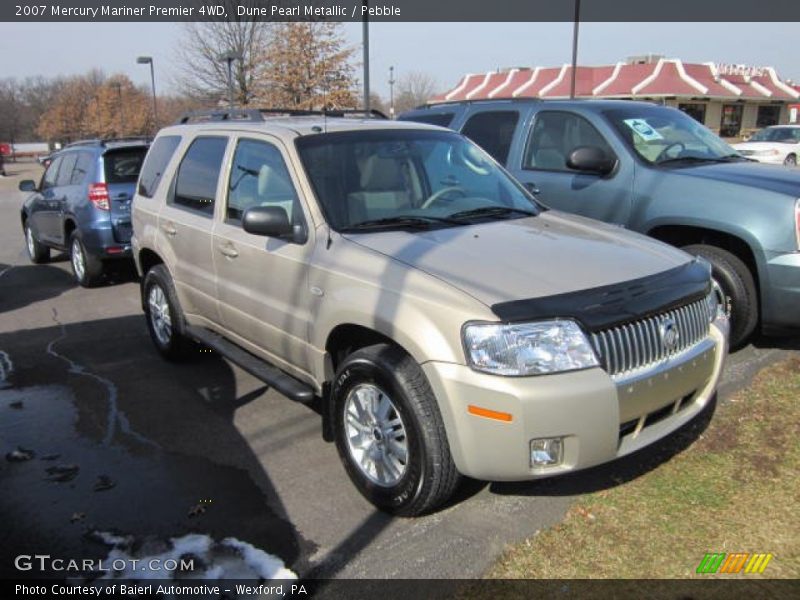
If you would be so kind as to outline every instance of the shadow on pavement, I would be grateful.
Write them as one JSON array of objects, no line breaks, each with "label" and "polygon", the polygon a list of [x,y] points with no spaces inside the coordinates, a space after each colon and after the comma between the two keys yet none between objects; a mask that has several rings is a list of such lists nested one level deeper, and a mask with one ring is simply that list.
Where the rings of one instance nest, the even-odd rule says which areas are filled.
[{"label": "shadow on pavement", "polygon": [[13,266],[0,264],[0,273],[7,268],[8,270],[0,280],[0,313],[16,310],[37,302],[57,297],[68,290],[74,288],[76,284],[70,273],[60,268],[46,264]]},{"label": "shadow on pavement", "polygon": [[[295,530],[267,473],[232,420],[236,409],[260,397],[266,387],[239,396],[232,368],[215,354],[205,354],[183,365],[168,364],[153,350],[142,316],[131,316],[0,334],[0,348],[9,358],[11,388],[0,390],[0,450],[4,455],[18,447],[33,450],[35,458],[22,462],[0,461],[0,511],[4,524],[4,549],[0,551],[0,575],[25,576],[18,572],[8,573],[15,555],[44,553],[65,558],[106,558],[109,547],[85,537],[92,529],[164,539],[194,532],[208,534],[218,541],[231,535],[280,558],[290,569],[301,570],[314,547]],[[55,466],[77,467],[76,477],[63,481],[55,480],[46,470]],[[109,489],[95,490],[100,477],[107,477],[115,484]],[[277,435],[282,427],[280,422],[263,435]]]}]

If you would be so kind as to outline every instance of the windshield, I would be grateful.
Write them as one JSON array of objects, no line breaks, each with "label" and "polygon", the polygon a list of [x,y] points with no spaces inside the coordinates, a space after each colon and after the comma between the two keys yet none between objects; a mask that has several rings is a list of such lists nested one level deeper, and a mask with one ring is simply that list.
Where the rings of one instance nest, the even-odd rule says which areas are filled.
[{"label": "windshield", "polygon": [[772,127],[759,130],[748,140],[752,142],[769,142],[792,143],[796,143],[800,142],[800,128],[776,127]]},{"label": "windshield", "polygon": [[739,155],[734,149],[697,121],[678,110],[650,105],[642,104],[621,109],[616,109],[605,111],[606,116],[628,144],[642,159],[651,164],[699,161],[710,161],[738,159]]},{"label": "windshield", "polygon": [[388,227],[423,228],[460,226],[481,220],[516,218],[538,214],[539,210],[531,196],[509,176],[482,150],[465,138],[455,133],[439,131],[389,129],[385,130],[351,131],[299,137],[296,144],[302,161],[329,225],[336,231],[354,231]]}]

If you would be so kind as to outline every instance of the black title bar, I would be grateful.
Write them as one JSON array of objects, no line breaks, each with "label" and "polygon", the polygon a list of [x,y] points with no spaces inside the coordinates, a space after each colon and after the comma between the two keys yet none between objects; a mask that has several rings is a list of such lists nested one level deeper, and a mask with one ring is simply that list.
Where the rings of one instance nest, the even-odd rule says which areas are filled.
[{"label": "black title bar", "polygon": [[[365,19],[382,22],[548,22],[573,21],[575,12],[574,0],[242,0],[5,0],[0,5],[0,22],[127,22],[224,21],[361,21]],[[580,21],[589,22],[754,22],[763,21],[800,22],[800,3],[796,0],[653,0],[580,0]]]}]

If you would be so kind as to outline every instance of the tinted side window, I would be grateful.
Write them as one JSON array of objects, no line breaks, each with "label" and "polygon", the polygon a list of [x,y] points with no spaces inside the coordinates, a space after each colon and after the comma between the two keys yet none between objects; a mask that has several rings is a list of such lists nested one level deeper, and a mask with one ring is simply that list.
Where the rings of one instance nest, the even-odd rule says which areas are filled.
[{"label": "tinted side window", "polygon": [[60,165],[62,161],[62,157],[60,156],[53,160],[45,172],[43,176],[41,187],[42,190],[53,187],[55,185]]},{"label": "tinted side window", "polygon": [[469,118],[461,132],[478,144],[501,164],[505,164],[509,153],[514,133],[520,114],[516,111],[489,111],[476,114]]},{"label": "tinted side window", "polygon": [[416,122],[435,125],[445,127],[449,127],[452,122],[455,115],[453,112],[447,112],[445,113],[437,113],[413,115],[399,120]]},{"label": "tinted side window", "polygon": [[94,159],[94,155],[92,153],[84,152],[80,152],[73,170],[70,182],[73,185],[81,184],[85,181],[87,174],[89,174],[92,169]]},{"label": "tinted side window", "polygon": [[566,164],[569,154],[579,146],[593,146],[601,148],[610,156],[615,155],[601,134],[585,118],[572,113],[556,111],[544,111],[537,114],[529,135],[523,159],[523,169],[537,169],[570,171]]},{"label": "tinted side window", "polygon": [[278,206],[285,210],[290,222],[297,219],[300,213],[297,195],[284,161],[279,150],[271,144],[252,140],[241,140],[237,145],[230,176],[226,214],[226,219],[232,221],[240,221],[246,209],[253,206]]},{"label": "tinted side window", "polygon": [[110,184],[119,183],[136,183],[147,149],[144,147],[137,148],[130,148],[107,151],[104,156],[105,181]]},{"label": "tinted side window", "polygon": [[181,136],[162,136],[157,139],[150,148],[145,159],[141,172],[138,188],[138,193],[144,197],[152,198],[156,191],[161,180],[162,176],[170,161],[177,147],[181,140]]},{"label": "tinted side window", "polygon": [[183,158],[177,172],[174,195],[172,202],[177,205],[183,206],[209,215],[213,215],[217,184],[227,143],[227,138],[219,137],[199,137],[193,141]]},{"label": "tinted side window", "polygon": [[74,152],[64,155],[58,175],[56,183],[57,186],[65,186],[70,184],[73,169],[75,165],[77,157],[77,153]]}]

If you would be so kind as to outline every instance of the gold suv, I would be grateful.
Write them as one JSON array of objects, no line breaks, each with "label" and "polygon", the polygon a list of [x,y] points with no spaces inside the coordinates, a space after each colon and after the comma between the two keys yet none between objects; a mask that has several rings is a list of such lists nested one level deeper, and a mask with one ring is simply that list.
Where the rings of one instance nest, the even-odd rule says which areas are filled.
[{"label": "gold suv", "polygon": [[167,359],[179,359],[197,343],[209,346],[295,401],[322,403],[327,432],[334,438],[345,469],[360,492],[381,509],[400,515],[418,515],[441,505],[453,492],[461,475],[493,481],[525,480],[566,473],[624,456],[668,434],[695,417],[713,399],[727,350],[727,321],[707,263],[657,241],[591,220],[547,210],[488,155],[460,134],[433,126],[352,115],[248,110],[190,115],[159,133],[146,157],[133,206],[133,250],[142,279],[142,303],[154,345]]}]

